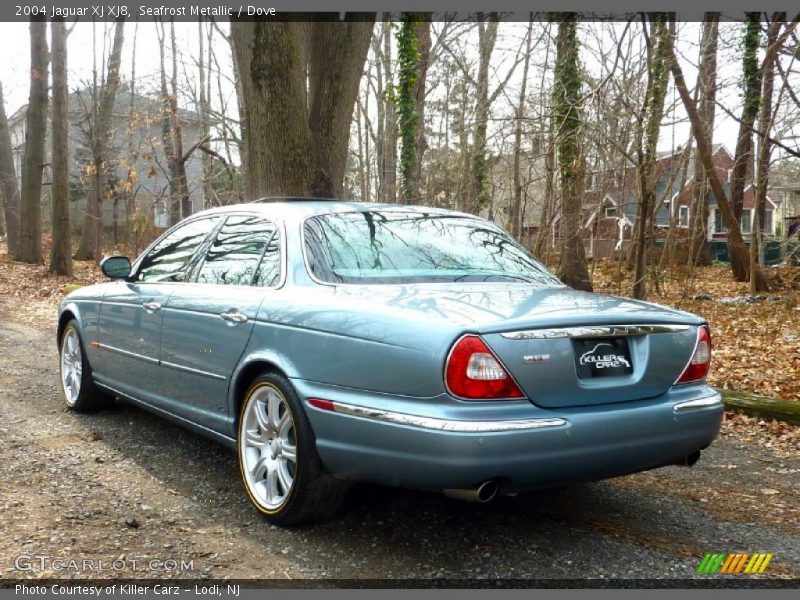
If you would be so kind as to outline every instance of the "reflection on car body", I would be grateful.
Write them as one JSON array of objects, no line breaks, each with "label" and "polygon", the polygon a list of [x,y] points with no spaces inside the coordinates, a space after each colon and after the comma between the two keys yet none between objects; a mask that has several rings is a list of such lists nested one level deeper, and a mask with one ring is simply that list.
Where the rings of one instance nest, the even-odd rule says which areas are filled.
[{"label": "reflection on car body", "polygon": [[475,216],[435,208],[299,199],[214,208],[185,219],[154,242],[131,266],[122,256],[106,260],[101,267],[114,281],[75,290],[60,305],[58,333],[62,387],[68,405],[77,410],[97,410],[117,395],[235,448],[246,493],[257,509],[277,524],[291,524],[329,516],[339,505],[350,480],[437,491],[478,501],[535,488],[610,477],[693,460],[717,435],[723,411],[719,396],[705,384],[712,346],[707,324],[697,316],[644,302],[576,291],[568,288],[501,229]]}]

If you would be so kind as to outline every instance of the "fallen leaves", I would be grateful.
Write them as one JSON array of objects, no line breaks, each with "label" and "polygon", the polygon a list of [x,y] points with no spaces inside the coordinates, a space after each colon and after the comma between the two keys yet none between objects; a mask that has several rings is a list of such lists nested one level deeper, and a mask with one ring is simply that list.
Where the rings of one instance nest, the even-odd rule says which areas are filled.
[{"label": "fallen leaves", "polygon": [[[651,291],[648,300],[698,314],[707,319],[711,327],[713,344],[712,367],[709,376],[709,384],[721,388],[753,392],[766,396],[800,401],[800,322],[798,318],[800,282],[800,268],[790,267],[769,270],[773,277],[773,290],[755,302],[723,302],[722,299],[749,296],[748,284],[733,281],[728,265],[714,265],[696,270],[691,278],[685,273],[661,274],[660,293]],[[626,296],[630,289],[630,275],[623,270],[619,271],[623,276],[620,281],[616,262],[602,262],[597,265],[594,278],[596,291]]]}]

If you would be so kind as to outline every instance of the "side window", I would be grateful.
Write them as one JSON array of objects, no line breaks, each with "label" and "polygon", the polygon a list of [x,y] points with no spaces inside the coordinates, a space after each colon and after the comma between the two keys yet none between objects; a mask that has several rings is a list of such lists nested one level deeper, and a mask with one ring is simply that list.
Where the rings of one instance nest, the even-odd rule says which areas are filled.
[{"label": "side window", "polygon": [[259,217],[235,215],[228,218],[211,245],[197,275],[197,282],[226,285],[251,285],[255,278],[262,256],[269,251],[270,242],[275,232],[275,225]]},{"label": "side window", "polygon": [[154,282],[161,281],[183,281],[188,271],[192,257],[218,222],[218,217],[214,217],[192,221],[180,227],[164,238],[145,256],[137,274],[137,280]]},{"label": "side window", "polygon": [[280,236],[278,231],[276,230],[275,234],[269,244],[262,258],[254,283],[254,285],[261,287],[274,287],[280,278],[280,255]]}]

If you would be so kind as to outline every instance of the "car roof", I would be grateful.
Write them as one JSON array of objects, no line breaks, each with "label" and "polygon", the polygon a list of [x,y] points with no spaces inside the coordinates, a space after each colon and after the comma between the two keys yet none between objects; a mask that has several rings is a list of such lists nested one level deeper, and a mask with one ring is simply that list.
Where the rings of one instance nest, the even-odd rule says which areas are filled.
[{"label": "car roof", "polygon": [[466,213],[462,213],[446,209],[426,206],[352,201],[335,199],[292,197],[277,197],[273,198],[263,198],[253,202],[216,207],[199,212],[193,216],[216,214],[241,211],[260,213],[273,217],[292,218],[304,218],[321,214],[355,212],[384,211],[396,211],[439,214],[461,215],[475,217]]}]

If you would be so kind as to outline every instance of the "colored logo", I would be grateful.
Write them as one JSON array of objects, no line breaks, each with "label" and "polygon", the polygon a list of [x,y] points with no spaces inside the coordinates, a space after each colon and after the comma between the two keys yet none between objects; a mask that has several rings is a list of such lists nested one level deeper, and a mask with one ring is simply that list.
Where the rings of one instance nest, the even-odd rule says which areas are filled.
[{"label": "colored logo", "polygon": [[773,557],[773,553],[707,553],[704,557],[697,569],[697,574],[752,574],[763,573]]}]

